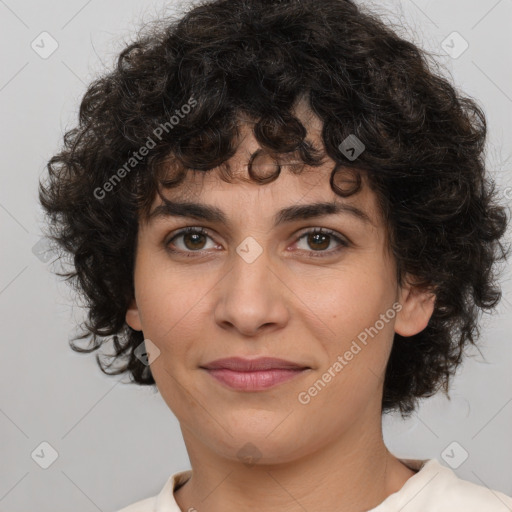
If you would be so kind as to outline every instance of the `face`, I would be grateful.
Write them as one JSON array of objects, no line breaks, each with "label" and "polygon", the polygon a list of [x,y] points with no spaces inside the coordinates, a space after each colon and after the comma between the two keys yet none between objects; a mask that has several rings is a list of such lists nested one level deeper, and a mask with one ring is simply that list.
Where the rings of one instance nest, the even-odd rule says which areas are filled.
[{"label": "face", "polygon": [[[395,331],[407,337],[425,328],[432,311],[432,301],[408,287],[398,288],[395,276],[395,263],[388,250],[386,229],[378,210],[375,195],[363,180],[363,190],[349,198],[340,198],[329,186],[329,171],[335,163],[328,158],[323,168],[304,168],[302,174],[294,175],[284,166],[276,181],[263,185],[238,181],[230,184],[221,180],[216,171],[190,172],[181,187],[165,191],[166,198],[175,202],[191,202],[220,209],[225,221],[195,217],[155,216],[150,223],[140,225],[134,277],[136,295],[126,316],[127,324],[143,333],[159,351],[150,368],[162,396],[179,421],[186,439],[227,459],[238,460],[246,450],[254,450],[261,463],[287,462],[311,453],[343,436],[359,435],[380,423],[383,378]],[[214,360],[231,357],[250,359],[269,357],[284,359],[306,369],[271,374],[291,377],[268,387],[253,379],[260,387],[240,389],[222,382],[203,367]],[[259,146],[248,128],[230,166],[246,177],[249,157]],[[337,213],[319,213],[314,217],[277,214],[284,209],[332,201],[343,206]],[[203,233],[179,233],[186,227],[202,229]],[[318,143],[319,129],[311,131],[311,139]],[[163,203],[157,197],[152,208]]]}]

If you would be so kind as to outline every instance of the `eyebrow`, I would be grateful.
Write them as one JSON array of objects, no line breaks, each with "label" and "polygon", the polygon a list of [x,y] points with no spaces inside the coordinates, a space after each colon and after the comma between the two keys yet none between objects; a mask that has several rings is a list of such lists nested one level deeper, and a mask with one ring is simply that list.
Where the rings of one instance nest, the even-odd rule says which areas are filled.
[{"label": "eyebrow", "polygon": [[[333,202],[321,202],[303,205],[295,205],[284,208],[277,212],[274,218],[274,227],[295,221],[313,219],[329,215],[344,214],[348,214],[361,221],[366,224],[375,225],[368,215],[362,210],[353,205],[335,201]],[[149,215],[147,221],[148,224],[157,218],[176,217],[184,217],[207,221],[220,223],[227,226],[229,223],[227,217],[223,211],[215,206],[190,202],[177,202],[166,199],[165,202],[157,206]]]}]

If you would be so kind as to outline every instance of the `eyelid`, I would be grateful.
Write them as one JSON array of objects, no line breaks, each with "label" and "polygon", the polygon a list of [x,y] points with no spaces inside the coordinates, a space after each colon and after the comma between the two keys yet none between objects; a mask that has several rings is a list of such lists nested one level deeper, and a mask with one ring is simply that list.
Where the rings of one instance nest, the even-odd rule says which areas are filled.
[{"label": "eyelid", "polygon": [[[352,243],[348,237],[334,230],[328,228],[317,226],[312,226],[305,228],[294,234],[298,241],[303,235],[311,233],[317,234],[318,233],[326,234],[337,238],[348,243]],[[165,243],[168,243],[178,236],[189,233],[196,233],[205,235],[213,239],[208,228],[204,228],[203,226],[187,226],[174,231],[165,237]]]},{"label": "eyelid", "polygon": [[[331,235],[340,238],[348,243],[352,244],[352,240],[344,234],[332,229],[316,225],[317,226],[310,226],[303,228],[292,235],[298,238],[306,233],[315,232],[319,232]],[[167,243],[175,237],[184,233],[190,232],[203,234],[214,239],[209,228],[199,225],[193,225],[189,226],[184,226],[173,231],[164,237]]]},{"label": "eyelid", "polygon": [[[164,237],[164,245],[166,246],[173,240],[178,237],[189,233],[196,234],[201,234],[210,238],[214,241],[216,240],[211,236],[210,231],[202,226],[187,226],[173,231],[169,234]],[[194,252],[200,252],[199,250]]]},{"label": "eyelid", "polygon": [[317,226],[305,228],[294,235],[298,240],[303,236],[310,233],[317,234],[317,233],[324,234],[337,238],[341,243],[342,241],[348,245],[352,243],[348,237],[341,233],[335,230],[328,228]]},{"label": "eyelid", "polygon": [[[352,242],[344,235],[334,230],[328,228],[317,226],[309,226],[293,234],[294,240],[293,245],[299,243],[301,239],[310,234],[324,234],[329,236],[338,243],[338,247],[334,249],[317,251],[304,249],[296,249],[288,252],[295,252],[304,253],[309,258],[326,258],[336,256],[341,252],[346,249],[353,246]],[[200,257],[211,250],[207,249],[202,249],[195,251],[191,250],[171,249],[169,246],[173,240],[190,233],[201,234],[205,236],[217,244],[215,238],[211,236],[210,231],[202,226],[187,226],[174,231],[163,239],[164,249],[173,254],[180,254],[186,257]]]},{"label": "eyelid", "polygon": [[307,257],[312,258],[327,258],[340,255],[339,254],[343,251],[352,246],[352,243],[342,234],[328,228],[318,227],[311,228],[306,228],[306,230],[296,235],[294,245],[307,235],[312,234],[322,234],[327,235],[336,241],[338,244],[338,248],[323,251],[305,250],[298,250],[299,252],[306,253]]}]

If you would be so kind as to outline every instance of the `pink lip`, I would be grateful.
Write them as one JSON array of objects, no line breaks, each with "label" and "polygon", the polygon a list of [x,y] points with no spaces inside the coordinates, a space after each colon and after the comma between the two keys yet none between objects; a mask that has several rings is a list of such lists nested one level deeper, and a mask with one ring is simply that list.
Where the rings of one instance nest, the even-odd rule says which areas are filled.
[{"label": "pink lip", "polygon": [[254,371],[244,371],[240,372],[227,369],[207,369],[207,372],[214,378],[230,387],[238,390],[253,391],[261,390],[269,388],[281,383],[289,380],[306,371],[306,369],[286,370],[279,369]]},{"label": "pink lip", "polygon": [[299,375],[310,368],[305,366],[281,359],[267,357],[251,360],[235,357],[233,358],[220,359],[200,367],[206,370],[214,378],[224,384],[234,389],[248,391],[256,391],[266,389],[289,380]]}]

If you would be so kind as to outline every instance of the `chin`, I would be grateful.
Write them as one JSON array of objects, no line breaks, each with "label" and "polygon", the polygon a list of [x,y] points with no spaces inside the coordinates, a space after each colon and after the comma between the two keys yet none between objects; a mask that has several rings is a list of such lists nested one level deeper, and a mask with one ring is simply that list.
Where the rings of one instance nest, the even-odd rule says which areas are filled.
[{"label": "chin", "polygon": [[[218,455],[231,460],[240,462],[249,467],[257,465],[259,466],[281,464],[295,461],[309,451],[300,445],[301,438],[288,435],[282,432],[273,432],[278,422],[271,427],[263,434],[249,430],[237,430],[235,436],[231,437],[226,433],[222,440],[219,439],[211,440],[210,445],[216,451]],[[298,427],[293,431],[299,432]]]}]

